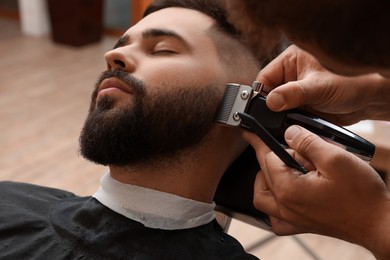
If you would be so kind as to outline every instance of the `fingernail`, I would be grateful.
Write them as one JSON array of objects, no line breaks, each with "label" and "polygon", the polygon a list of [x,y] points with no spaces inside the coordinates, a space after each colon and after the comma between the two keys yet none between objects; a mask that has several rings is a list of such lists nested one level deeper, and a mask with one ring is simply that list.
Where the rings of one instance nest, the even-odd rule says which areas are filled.
[{"label": "fingernail", "polygon": [[297,126],[292,126],[288,128],[285,133],[285,139],[287,140],[291,140],[295,139],[296,136],[301,132],[301,128]]},{"label": "fingernail", "polygon": [[280,109],[284,106],[285,102],[284,97],[281,95],[280,94],[271,92],[267,97],[267,98],[272,106],[273,109]]}]

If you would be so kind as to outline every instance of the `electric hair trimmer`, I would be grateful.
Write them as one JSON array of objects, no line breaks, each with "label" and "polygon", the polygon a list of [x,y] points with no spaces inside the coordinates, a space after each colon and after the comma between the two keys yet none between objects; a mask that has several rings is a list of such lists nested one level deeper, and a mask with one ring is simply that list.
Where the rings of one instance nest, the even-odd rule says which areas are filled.
[{"label": "electric hair trimmer", "polygon": [[265,86],[256,81],[250,86],[232,83],[227,85],[225,93],[214,121],[235,127],[241,127],[257,134],[287,165],[300,171],[306,174],[306,170],[298,163],[285,151],[286,145],[284,138],[284,133],[287,128],[292,125],[299,125],[307,129],[325,140],[350,152],[367,162],[370,162],[375,151],[375,146],[371,143],[361,137],[342,127],[336,125],[307,112],[302,110],[296,109],[280,112],[271,111],[266,104],[266,97],[267,93],[264,90]]}]

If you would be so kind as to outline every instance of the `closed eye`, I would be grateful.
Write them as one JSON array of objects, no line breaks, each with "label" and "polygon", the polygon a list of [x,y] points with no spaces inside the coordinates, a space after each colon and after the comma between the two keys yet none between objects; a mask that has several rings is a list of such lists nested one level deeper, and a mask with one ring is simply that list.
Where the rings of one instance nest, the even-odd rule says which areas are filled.
[{"label": "closed eye", "polygon": [[168,55],[177,54],[177,52],[172,50],[166,49],[162,49],[160,50],[156,50],[152,52],[152,55]]}]

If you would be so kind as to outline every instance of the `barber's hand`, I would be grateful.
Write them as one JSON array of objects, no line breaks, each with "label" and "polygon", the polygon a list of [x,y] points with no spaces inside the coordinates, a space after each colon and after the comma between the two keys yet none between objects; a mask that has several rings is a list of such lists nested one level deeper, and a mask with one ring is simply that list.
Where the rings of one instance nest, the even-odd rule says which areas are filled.
[{"label": "barber's hand", "polygon": [[288,48],[279,56],[264,68],[257,76],[257,80],[274,89],[267,97],[267,104],[269,108],[275,111],[279,111],[299,107],[303,107],[309,111],[339,125],[349,125],[364,119],[390,119],[390,104],[389,100],[390,94],[390,81],[377,74],[372,74],[356,77],[347,77],[334,74],[323,68],[313,56],[293,45]]},{"label": "barber's hand", "polygon": [[[390,224],[390,195],[379,175],[364,161],[352,154],[334,145],[328,143],[317,136],[298,126],[292,126],[286,132],[285,136],[287,143],[291,148],[290,152],[297,161],[310,171],[305,175],[287,166],[253,133],[245,132],[244,137],[255,149],[262,170],[257,174],[254,190],[254,203],[255,207],[271,216],[272,223],[274,232],[281,235],[309,232],[336,237],[371,248],[368,241],[378,241],[380,229],[386,229]],[[386,238],[381,241],[387,241],[390,239]],[[389,234],[388,230],[384,233]]]}]

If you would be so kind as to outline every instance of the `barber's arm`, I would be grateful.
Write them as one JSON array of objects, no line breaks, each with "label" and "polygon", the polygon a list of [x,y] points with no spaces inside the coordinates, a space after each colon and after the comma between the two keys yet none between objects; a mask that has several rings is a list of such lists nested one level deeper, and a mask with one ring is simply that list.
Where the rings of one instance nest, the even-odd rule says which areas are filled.
[{"label": "barber's arm", "polygon": [[339,125],[350,125],[364,119],[383,120],[390,120],[390,80],[383,77],[378,74],[374,74],[352,77],[341,76],[330,72],[322,67],[313,56],[293,45],[292,45],[274,60],[259,73],[257,80],[269,86],[274,88],[267,98],[267,104],[270,109],[278,111],[299,107],[304,107],[308,110],[330,121]]},{"label": "barber's arm", "polygon": [[[254,193],[254,204],[260,210],[270,215],[274,232],[283,235],[306,232],[316,233],[335,237],[364,246],[375,254],[378,259],[390,259],[390,195],[377,172],[365,162],[352,154],[323,140],[305,129],[294,126],[285,131],[285,139],[290,148],[289,152],[310,172],[304,175],[287,166],[254,134],[247,132],[243,136],[255,149],[261,169],[256,178]],[[377,74],[354,77],[345,77],[334,74],[326,70],[311,56],[295,46],[291,46],[260,73],[256,79],[274,88],[267,98],[267,105],[272,109],[278,111],[298,107],[302,107],[337,124],[346,125],[368,118],[386,120],[390,120],[390,81]]]},{"label": "barber's arm", "polygon": [[317,136],[302,128],[294,126],[287,130],[285,136],[287,143],[291,148],[292,155],[310,171],[306,175],[286,166],[254,133],[245,132],[244,137],[255,149],[262,170],[257,174],[254,190],[254,203],[255,207],[271,216],[272,226],[275,233],[284,235],[297,233],[308,232],[331,236],[364,246],[375,254],[378,259],[390,259],[390,195],[379,175],[364,161],[345,150],[328,143]]}]

